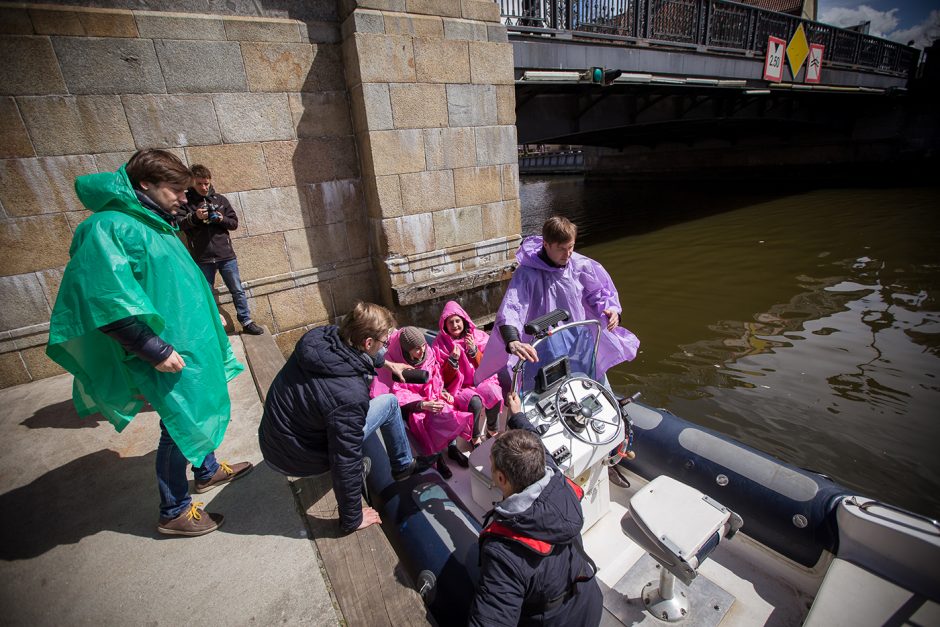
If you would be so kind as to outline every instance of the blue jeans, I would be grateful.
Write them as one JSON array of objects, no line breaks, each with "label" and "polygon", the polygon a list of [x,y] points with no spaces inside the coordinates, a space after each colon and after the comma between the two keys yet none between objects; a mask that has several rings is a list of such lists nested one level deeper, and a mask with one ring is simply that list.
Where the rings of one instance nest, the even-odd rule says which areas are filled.
[{"label": "blue jeans", "polygon": [[210,286],[214,286],[216,270],[221,274],[224,283],[232,296],[238,321],[243,327],[252,321],[247,299],[240,277],[236,258],[230,260],[200,263],[197,264],[204,274]]},{"label": "blue jeans", "polygon": [[[173,440],[161,420],[160,424],[161,432],[156,458],[156,471],[160,496],[160,517],[164,519],[172,519],[189,509],[192,500],[189,494],[189,488],[186,470],[188,462],[177,445]],[[197,481],[206,481],[214,475],[219,468],[214,453],[210,453],[203,462],[202,466],[193,468],[194,476]]]},{"label": "blue jeans", "polygon": [[396,471],[410,465],[413,459],[398,400],[393,394],[385,394],[373,398],[370,402],[366,418],[363,440],[367,439],[370,435],[380,428],[388,454],[392,470]]}]

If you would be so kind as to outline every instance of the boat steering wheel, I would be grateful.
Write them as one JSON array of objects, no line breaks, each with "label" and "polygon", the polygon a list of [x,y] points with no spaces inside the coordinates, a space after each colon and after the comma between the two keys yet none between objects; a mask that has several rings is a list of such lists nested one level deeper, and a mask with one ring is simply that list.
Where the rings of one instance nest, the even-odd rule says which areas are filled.
[{"label": "boat steering wheel", "polygon": [[[570,399],[577,399],[573,383],[580,382],[584,389],[596,389],[601,393],[611,408],[618,408],[618,403],[612,394],[602,385],[586,376],[580,375],[575,375],[568,378],[560,384],[554,395],[554,406],[556,415],[567,432],[573,437],[587,444],[594,446],[601,446],[611,444],[619,435],[620,419],[619,412],[615,412],[618,420],[612,421],[590,416],[590,410],[578,403],[575,408],[569,407],[571,402],[562,403],[564,392],[570,388]],[[593,428],[591,423],[600,423],[614,427],[607,437]],[[570,426],[568,422],[569,418],[583,422],[585,426],[580,432]],[[593,432],[597,435],[597,439],[592,439],[584,434]]]}]

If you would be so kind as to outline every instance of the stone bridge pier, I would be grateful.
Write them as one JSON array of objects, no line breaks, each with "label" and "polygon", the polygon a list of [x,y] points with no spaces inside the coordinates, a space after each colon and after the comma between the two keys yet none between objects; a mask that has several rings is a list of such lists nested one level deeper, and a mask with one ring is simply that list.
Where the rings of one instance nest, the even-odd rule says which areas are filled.
[{"label": "stone bridge pier", "polygon": [[435,327],[442,302],[457,297],[472,316],[495,312],[519,241],[520,211],[514,101],[513,54],[495,2],[484,0],[357,0],[344,2],[343,51],[374,260],[382,301],[401,312],[401,318]]},{"label": "stone bridge pier", "polygon": [[[358,300],[377,301],[394,309],[401,324],[435,325],[444,300],[455,298],[479,321],[496,311],[519,242],[520,212],[513,83],[513,53],[495,1],[485,0],[263,0],[189,4],[171,0],[97,0],[93,9],[76,2],[29,4],[0,1],[0,273],[0,388],[61,373],[45,355],[49,321],[75,229],[88,215],[72,189],[76,175],[116,170],[139,148],[169,149],[190,165],[201,163],[212,169],[214,186],[231,201],[241,219],[232,239],[254,319],[269,328],[285,356],[308,329],[336,321]],[[215,286],[221,313],[237,331],[230,295],[219,279]]]}]

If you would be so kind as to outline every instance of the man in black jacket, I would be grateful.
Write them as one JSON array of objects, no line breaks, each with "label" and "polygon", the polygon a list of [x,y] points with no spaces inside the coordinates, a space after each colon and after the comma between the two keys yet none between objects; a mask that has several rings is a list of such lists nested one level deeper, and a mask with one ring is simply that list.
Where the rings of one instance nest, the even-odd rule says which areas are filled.
[{"label": "man in black jacket", "polygon": [[380,305],[359,302],[338,327],[330,325],[312,329],[299,340],[293,353],[276,377],[267,393],[264,412],[259,429],[259,444],[266,462],[277,471],[289,476],[311,476],[330,471],[339,512],[339,523],[345,533],[382,522],[378,514],[372,507],[362,507],[363,456],[362,443],[379,427],[388,452],[394,478],[400,481],[431,466],[437,456],[413,459],[397,398],[389,393],[370,400],[370,385],[378,367],[387,366],[398,377],[403,366],[384,363],[384,350],[396,322],[391,312]]},{"label": "man in black jacket", "polygon": [[598,626],[601,620],[603,597],[595,576],[597,568],[584,551],[580,534],[584,522],[579,500],[584,496],[581,488],[569,480],[545,453],[542,443],[521,411],[519,397],[512,393],[508,398],[511,413],[508,431],[497,439],[491,451],[492,480],[505,496],[488,515],[489,520],[480,535],[481,572],[477,593],[472,604],[469,624],[473,626],[512,625]]},{"label": "man in black jacket", "polygon": [[178,225],[188,236],[190,252],[211,286],[214,285],[216,270],[220,273],[225,284],[232,296],[238,320],[246,334],[263,335],[263,329],[252,320],[247,298],[240,279],[237,261],[229,233],[238,228],[238,217],[228,200],[213,189],[210,170],[205,166],[197,164],[190,167],[193,174],[193,186],[186,192],[187,202],[184,215],[178,219]]}]

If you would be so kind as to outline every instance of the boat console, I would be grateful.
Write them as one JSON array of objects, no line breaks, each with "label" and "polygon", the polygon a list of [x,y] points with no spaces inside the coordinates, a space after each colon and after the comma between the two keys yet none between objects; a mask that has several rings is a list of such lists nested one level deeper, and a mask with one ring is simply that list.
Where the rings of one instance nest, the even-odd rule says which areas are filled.
[{"label": "boat console", "polygon": [[[547,452],[566,475],[585,490],[582,508],[585,520],[584,530],[588,529],[608,511],[610,499],[606,460],[610,457],[610,453],[624,438],[625,428],[618,402],[611,392],[601,384],[584,375],[562,375],[553,380],[554,374],[543,375],[548,383],[541,391],[533,391],[524,397],[523,406],[527,418],[540,434]],[[501,499],[501,494],[493,487],[489,455],[494,440],[489,439],[470,454],[471,488],[474,500],[484,510],[490,509],[493,503]],[[563,362],[555,362],[549,368],[555,372],[567,373],[567,365]]]},{"label": "boat console", "polygon": [[[594,365],[600,326],[597,321],[584,321],[552,327],[568,318],[564,311],[555,311],[529,323],[526,328],[537,335],[533,345],[541,358],[536,363],[520,362],[514,369],[514,389],[518,390],[526,417],[540,435],[547,452],[567,476],[583,488],[585,493],[582,505],[585,521],[584,530],[588,529],[610,509],[609,483],[606,463],[614,449],[624,441],[627,430],[619,401],[604,383],[594,379]],[[492,441],[487,441],[470,454],[473,500],[485,511],[502,496],[493,489],[489,457]]]}]

